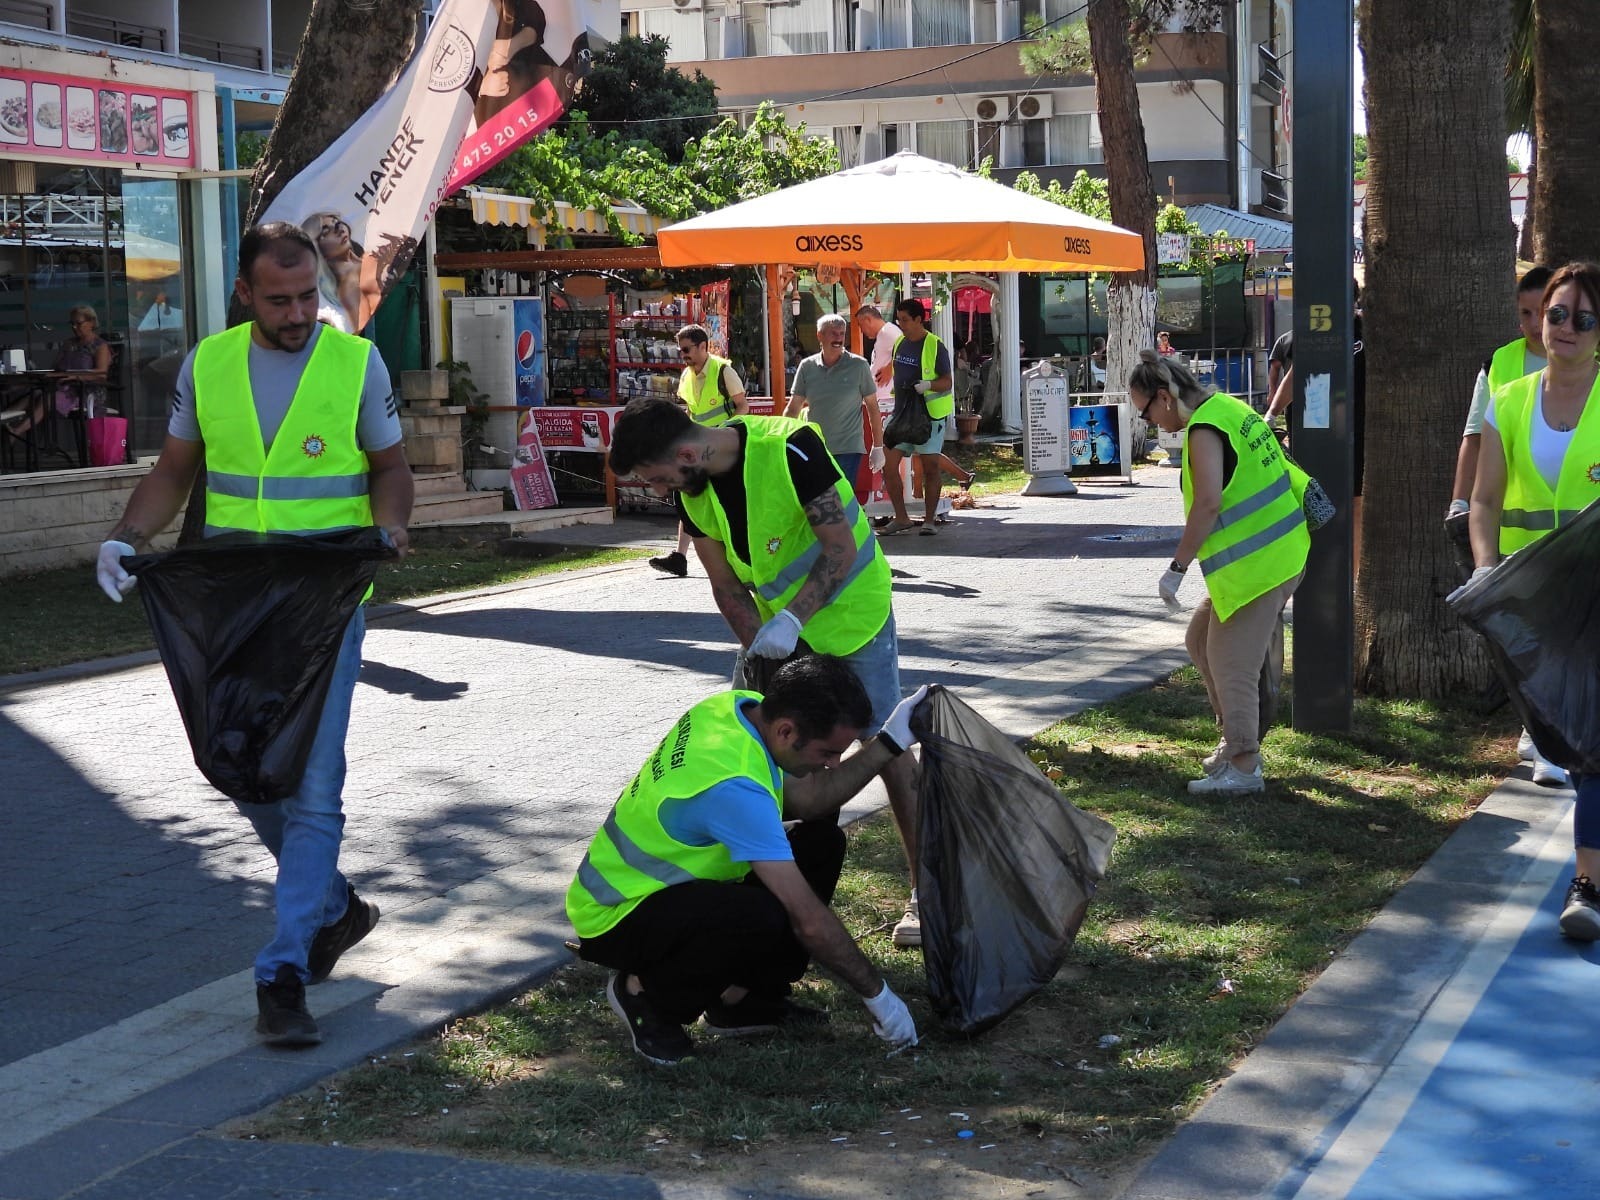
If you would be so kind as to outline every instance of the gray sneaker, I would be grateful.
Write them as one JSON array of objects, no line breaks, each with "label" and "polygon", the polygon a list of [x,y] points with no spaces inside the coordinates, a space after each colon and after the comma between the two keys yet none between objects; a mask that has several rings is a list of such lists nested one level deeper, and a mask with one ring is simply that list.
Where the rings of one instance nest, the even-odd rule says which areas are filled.
[{"label": "gray sneaker", "polygon": [[1245,773],[1229,762],[1216,772],[1188,782],[1187,791],[1191,794],[1233,794],[1256,793],[1264,791],[1264,779],[1261,767],[1257,765],[1253,772]]},{"label": "gray sneaker", "polygon": [[1560,917],[1560,927],[1564,935],[1575,940],[1591,942],[1600,940],[1600,896],[1587,875],[1578,875],[1572,882],[1567,893],[1565,905]]}]

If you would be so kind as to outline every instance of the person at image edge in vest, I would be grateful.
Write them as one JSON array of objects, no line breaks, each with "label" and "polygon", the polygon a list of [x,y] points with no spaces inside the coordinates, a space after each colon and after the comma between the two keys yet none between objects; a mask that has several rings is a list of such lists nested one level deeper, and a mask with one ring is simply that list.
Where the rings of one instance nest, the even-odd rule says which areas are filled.
[{"label": "person at image edge in vest", "polygon": [[[1578,261],[1556,270],[1541,296],[1542,339],[1548,362],[1542,370],[1515,380],[1495,391],[1485,417],[1468,521],[1477,576],[1488,572],[1502,557],[1523,549],[1574,518],[1600,496],[1600,295],[1600,264]],[[1600,897],[1592,881],[1600,877],[1600,775],[1575,776],[1574,836],[1576,847],[1576,875],[1569,888],[1559,926],[1568,936],[1586,941],[1600,940]]]},{"label": "person at image edge in vest", "polygon": [[1204,775],[1186,785],[1192,794],[1224,794],[1262,791],[1259,696],[1261,670],[1284,608],[1303,575],[1311,542],[1300,499],[1308,477],[1284,456],[1269,426],[1244,401],[1203,388],[1182,364],[1146,348],[1128,378],[1130,402],[1138,416],[1169,434],[1187,430],[1181,476],[1186,520],[1174,558],[1159,582],[1159,595],[1170,608],[1178,608],[1178,593],[1189,567],[1198,561],[1208,590],[1189,622],[1185,644],[1202,677],[1223,734],[1217,749],[1203,761]]},{"label": "person at image edge in vest", "polygon": [[[713,427],[723,424],[731,417],[748,413],[749,407],[744,385],[729,361],[711,353],[708,330],[697,324],[684,326],[676,335],[680,356],[686,364],[680,376],[678,395],[696,424]],[[664,573],[680,577],[687,576],[687,551],[691,540],[687,531],[680,523],[676,548],[672,553],[649,559],[649,565]]]},{"label": "person at image edge in vest", "polygon": [[[800,648],[843,658],[868,692],[872,709],[868,734],[878,730],[901,699],[889,565],[855,496],[813,425],[785,417],[740,416],[719,427],[698,427],[678,405],[656,397],[631,399],[614,428],[610,462],[618,477],[633,475],[660,495],[676,494],[679,511],[710,582],[715,603],[740,644],[733,677],[734,687],[745,686],[747,656],[783,660]],[[910,869],[912,894],[893,935],[896,946],[920,946],[921,930],[916,901],[915,766],[909,756],[893,758],[881,772]]]},{"label": "person at image edge in vest", "polygon": [[[1484,364],[1476,379],[1470,409],[1460,442],[1452,498],[1446,514],[1446,523],[1453,536],[1465,542],[1470,537],[1465,531],[1480,450],[1482,430],[1492,396],[1510,382],[1545,368],[1546,362],[1542,333],[1543,319],[1542,295],[1554,271],[1545,265],[1531,267],[1518,282],[1515,299],[1521,336],[1498,348]],[[1567,782],[1566,771],[1540,756],[1527,731],[1523,730],[1518,741],[1519,759],[1530,762],[1534,781],[1547,786],[1562,786]]]},{"label": "person at image edge in vest", "polygon": [[[136,584],[120,563],[167,527],[186,500],[203,455],[207,473],[206,536],[241,530],[307,533],[377,525],[404,556],[414,492],[388,372],[372,343],[317,323],[319,256],[310,238],[292,223],[270,222],[247,231],[241,242],[236,294],[255,316],[252,322],[203,339],[181,365],[163,450],[98,555],[97,582],[114,601]],[[344,743],[361,656],[365,611],[358,608],[346,630],[300,788],[276,805],[239,804],[263,844],[277,860],[275,935],[255,960],[259,1032],[274,1046],[317,1044],[321,1035],[305,1004],[304,985],[324,980],[341,954],[362,939],[378,921],[378,906],[361,900],[337,869],[343,822]],[[275,480],[292,486],[293,500],[257,500]]]},{"label": "person at image edge in vest", "polygon": [[566,911],[580,939],[581,957],[615,969],[605,993],[641,1057],[670,1066],[693,1051],[683,1026],[702,1017],[706,1033],[732,1037],[815,1027],[827,1016],[789,1001],[789,991],[815,957],[863,998],[878,1036],[896,1047],[917,1043],[912,1016],[829,908],[847,842],[837,820],[840,807],[911,744],[910,715],[927,687],[898,703],[879,732],[848,760],[840,757],[862,734],[872,716],[872,702],[851,668],[835,656],[805,655],[778,668],[765,694],[738,690],[712,695],[681,717],[622,793],[591,843],[566,896]]},{"label": "person at image edge in vest", "polygon": [[929,439],[918,445],[904,443],[887,448],[883,480],[894,514],[879,521],[879,530],[886,534],[901,533],[911,528],[899,466],[904,455],[915,455],[922,469],[924,516],[920,534],[935,535],[942,480],[941,454],[946,432],[954,413],[953,364],[946,346],[926,326],[927,313],[920,299],[908,298],[896,305],[896,317],[903,334],[893,351],[893,375],[897,406],[908,389],[920,396],[933,425]]}]

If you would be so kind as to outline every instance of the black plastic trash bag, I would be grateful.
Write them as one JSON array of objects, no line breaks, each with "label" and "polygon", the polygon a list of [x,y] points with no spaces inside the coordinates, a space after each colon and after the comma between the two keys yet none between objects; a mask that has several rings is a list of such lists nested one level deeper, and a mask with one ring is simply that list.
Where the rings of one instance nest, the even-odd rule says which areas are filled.
[{"label": "black plastic trash bag", "polygon": [[1584,774],[1600,772],[1600,586],[1600,504],[1590,504],[1576,519],[1502,561],[1492,572],[1454,593],[1449,603],[1457,616],[1485,637],[1493,663],[1514,708],[1542,756],[1558,766]]},{"label": "black plastic trash bag", "polygon": [[226,534],[168,552],[124,560],[127,569],[138,577],[138,590],[182,716],[197,766],[213,786],[230,798],[249,803],[274,803],[297,789],[314,738],[344,632],[382,561],[396,555],[384,531],[371,528],[312,537],[277,534]]},{"label": "black plastic trash bag", "polygon": [[1015,743],[947,690],[934,686],[912,717],[922,748],[918,892],[927,985],[934,1012],[952,1031],[974,1035],[994,1025],[1055,977],[1073,943],[1099,879],[1104,875],[1115,834],[1111,824],[1074,808]]}]

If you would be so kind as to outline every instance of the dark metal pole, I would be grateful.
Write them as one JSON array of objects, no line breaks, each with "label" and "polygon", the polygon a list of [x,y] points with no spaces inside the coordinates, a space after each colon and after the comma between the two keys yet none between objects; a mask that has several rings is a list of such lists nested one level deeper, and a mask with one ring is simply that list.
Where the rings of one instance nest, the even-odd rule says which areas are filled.
[{"label": "dark metal pole", "polygon": [[1291,410],[1295,454],[1301,466],[1322,483],[1338,509],[1338,516],[1314,535],[1307,570],[1295,598],[1295,728],[1310,731],[1349,731],[1353,704],[1353,588],[1352,543],[1353,418],[1351,407],[1353,290],[1352,82],[1354,26],[1351,0],[1323,0],[1296,7],[1293,34],[1292,174],[1294,197],[1294,401]]}]

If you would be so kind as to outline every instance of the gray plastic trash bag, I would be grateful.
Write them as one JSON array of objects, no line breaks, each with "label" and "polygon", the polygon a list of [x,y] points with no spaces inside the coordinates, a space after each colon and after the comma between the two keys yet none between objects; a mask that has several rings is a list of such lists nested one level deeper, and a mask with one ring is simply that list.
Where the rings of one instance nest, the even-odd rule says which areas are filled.
[{"label": "gray plastic trash bag", "polygon": [[921,745],[918,890],[926,979],[933,1010],[949,1029],[971,1035],[993,1026],[1052,979],[1069,952],[1099,879],[1104,876],[1115,834],[1111,824],[1074,808],[1013,741],[944,688],[934,687],[912,717]]},{"label": "gray plastic trash bag", "polygon": [[226,796],[247,803],[272,803],[295,793],[303,774],[346,628],[381,562],[396,555],[384,531],[373,528],[312,537],[277,534],[226,534],[165,553],[140,556],[124,562],[133,574],[198,766],[208,781]]},{"label": "gray plastic trash bag", "polygon": [[1600,772],[1600,586],[1600,502],[1595,502],[1569,523],[1502,561],[1492,572],[1454,593],[1449,602],[1456,615],[1485,637],[1492,661],[1515,710],[1543,757],[1565,769],[1585,774]]}]

